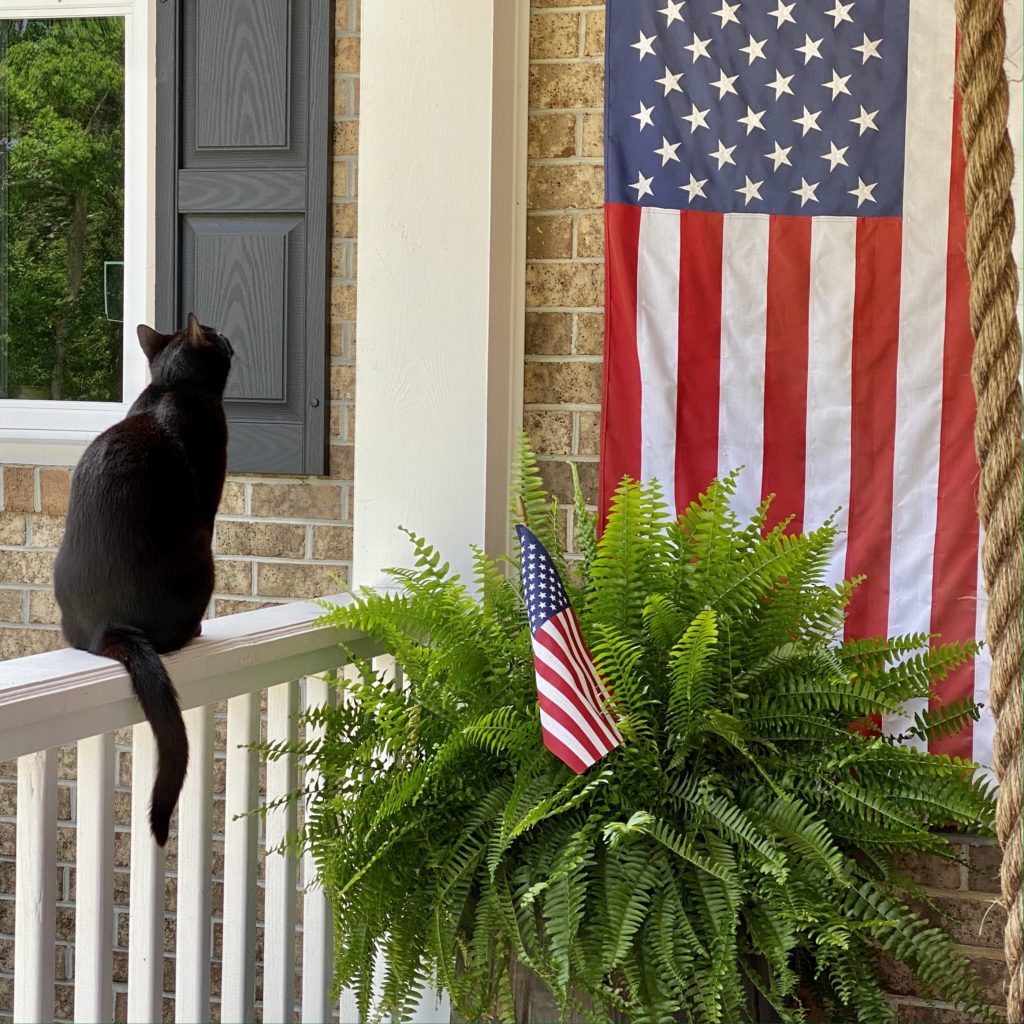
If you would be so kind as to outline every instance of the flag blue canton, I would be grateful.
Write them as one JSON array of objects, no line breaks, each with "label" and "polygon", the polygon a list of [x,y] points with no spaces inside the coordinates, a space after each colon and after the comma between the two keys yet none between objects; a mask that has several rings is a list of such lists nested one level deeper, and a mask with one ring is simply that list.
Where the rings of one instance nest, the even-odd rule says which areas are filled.
[{"label": "flag blue canton", "polygon": [[606,201],[724,213],[740,212],[823,216],[901,216],[904,169],[909,0],[608,0],[606,54]]},{"label": "flag blue canton", "polygon": [[531,632],[536,633],[548,619],[568,608],[570,604],[562,581],[549,554],[541,543],[527,527],[519,525],[517,531],[521,548],[521,569],[524,599],[526,601]]}]

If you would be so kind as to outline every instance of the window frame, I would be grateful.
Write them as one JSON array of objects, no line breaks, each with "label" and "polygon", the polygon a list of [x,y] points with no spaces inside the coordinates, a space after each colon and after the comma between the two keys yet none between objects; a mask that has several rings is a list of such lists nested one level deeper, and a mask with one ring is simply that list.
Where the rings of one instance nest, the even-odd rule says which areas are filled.
[{"label": "window frame", "polygon": [[119,17],[125,18],[125,109],[124,276],[122,402],[101,402],[0,399],[0,463],[72,464],[88,442],[122,417],[147,382],[147,362],[135,338],[135,324],[152,323],[155,286],[155,115],[155,19],[151,0],[0,0],[0,19]]}]

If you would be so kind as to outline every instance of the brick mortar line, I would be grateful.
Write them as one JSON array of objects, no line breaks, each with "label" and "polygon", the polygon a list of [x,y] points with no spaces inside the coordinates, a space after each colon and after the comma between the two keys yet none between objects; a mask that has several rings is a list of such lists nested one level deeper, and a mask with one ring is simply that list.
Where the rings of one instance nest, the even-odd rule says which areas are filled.
[{"label": "brick mortar line", "polygon": [[528,115],[565,114],[565,113],[584,114],[604,114],[604,106],[576,106],[574,107],[528,107],[527,111]]},{"label": "brick mortar line", "polygon": [[525,308],[528,313],[593,313],[604,314],[604,308],[597,306],[532,306],[527,304]]},{"label": "brick mortar line", "polygon": [[[316,559],[311,563],[302,558],[288,558],[283,556],[245,555],[217,555],[214,557],[224,563],[251,563],[295,565],[304,566],[341,568],[350,567],[352,563],[351,559],[347,560],[329,559]],[[253,594],[243,596],[259,596]]]},{"label": "brick mortar line", "polygon": [[558,258],[531,258],[527,260],[527,266],[604,266],[606,261],[603,257],[560,257]]}]

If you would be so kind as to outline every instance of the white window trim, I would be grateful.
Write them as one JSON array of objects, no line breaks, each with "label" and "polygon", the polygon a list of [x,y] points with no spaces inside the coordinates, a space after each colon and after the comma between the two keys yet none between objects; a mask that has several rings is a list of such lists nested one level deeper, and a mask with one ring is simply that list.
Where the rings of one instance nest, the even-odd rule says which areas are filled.
[{"label": "white window trim", "polygon": [[123,363],[122,402],[0,400],[0,463],[72,464],[88,442],[122,417],[147,382],[147,363],[135,338],[135,324],[152,323],[155,279],[155,129],[155,19],[152,0],[35,0],[31,3],[0,0],[0,15],[3,19],[57,17],[121,16],[125,19],[125,150]]}]

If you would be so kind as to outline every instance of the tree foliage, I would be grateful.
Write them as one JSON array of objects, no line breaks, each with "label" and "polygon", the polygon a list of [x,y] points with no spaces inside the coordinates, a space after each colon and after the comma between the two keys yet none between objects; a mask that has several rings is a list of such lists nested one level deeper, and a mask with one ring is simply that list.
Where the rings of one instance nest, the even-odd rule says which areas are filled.
[{"label": "tree foliage", "polygon": [[0,172],[4,201],[0,206],[0,277],[6,285],[0,303],[5,305],[6,323],[0,318],[0,343],[6,347],[7,397],[44,397],[56,399],[119,400],[121,395],[122,325],[106,320],[104,312],[104,261],[121,261],[123,249],[124,171],[124,23],[122,18],[60,18],[0,22]]},{"label": "tree foliage", "polygon": [[[844,614],[853,586],[822,583],[833,526],[797,536],[765,526],[767,505],[748,523],[730,511],[733,478],[717,481],[675,522],[668,517],[656,487],[623,482],[599,542],[585,511],[579,522],[587,562],[581,577],[570,572],[531,456],[524,450],[516,474],[530,527],[551,544],[599,667],[614,693],[625,742],[586,773],[577,776],[542,747],[529,633],[518,578],[479,552],[471,591],[426,541],[411,534],[414,567],[391,570],[400,593],[363,592],[353,604],[328,610],[325,621],[368,634],[405,669],[400,684],[352,654],[360,673],[341,690],[337,706],[311,712],[308,722],[325,727],[324,739],[300,748],[322,773],[300,843],[313,853],[334,914],[336,983],[356,986],[362,1011],[404,1012],[424,981],[444,987],[466,1019],[514,1019],[508,968],[514,960],[529,967],[551,988],[564,1013],[587,999],[595,1019],[618,1011],[631,1021],[725,1022],[746,1019],[751,987],[760,991],[787,1022],[802,1021],[801,986],[812,984],[837,1019],[877,1024],[892,1018],[873,964],[881,951],[912,967],[926,989],[972,1013],[985,1013],[970,965],[947,935],[907,904],[910,882],[897,871],[897,850],[953,856],[936,827],[951,825],[991,835],[995,801],[976,764],[921,752],[850,724],[899,710],[976,651],[972,645],[932,645],[928,636],[842,641]],[[918,716],[915,735],[947,734],[977,716],[977,707],[967,702],[950,711]],[[385,965],[375,990],[375,950]]]}]

